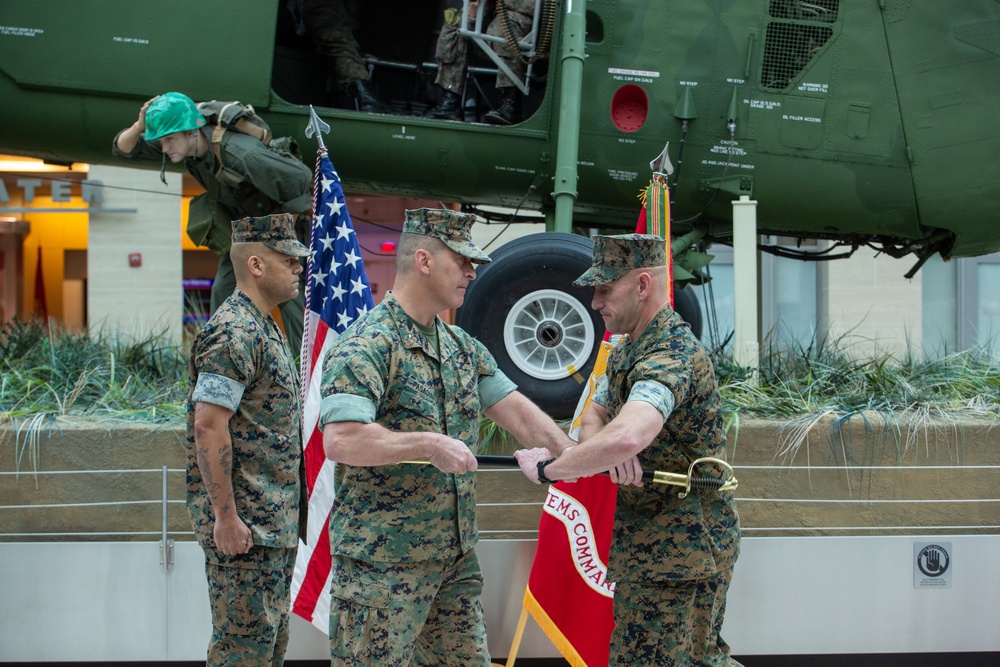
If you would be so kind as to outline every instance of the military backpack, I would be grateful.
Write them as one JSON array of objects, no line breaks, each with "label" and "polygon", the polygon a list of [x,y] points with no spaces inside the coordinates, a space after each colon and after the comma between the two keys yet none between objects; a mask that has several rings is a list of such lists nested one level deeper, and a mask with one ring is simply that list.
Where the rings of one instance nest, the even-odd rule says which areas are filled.
[{"label": "military backpack", "polygon": [[[241,188],[246,179],[243,175],[227,167],[223,162],[221,147],[229,131],[248,135],[258,140],[271,151],[284,157],[302,162],[302,158],[296,141],[291,137],[273,137],[270,127],[255,111],[251,105],[233,101],[212,101],[197,103],[197,108],[212,129],[210,142],[216,165],[214,176],[216,182],[238,190],[246,190],[247,205],[263,214],[271,213],[276,204],[251,187]],[[212,182],[207,192],[192,199],[189,206],[187,234],[196,245],[207,247],[220,255],[229,251],[231,238],[230,217],[218,204],[218,185]]]}]

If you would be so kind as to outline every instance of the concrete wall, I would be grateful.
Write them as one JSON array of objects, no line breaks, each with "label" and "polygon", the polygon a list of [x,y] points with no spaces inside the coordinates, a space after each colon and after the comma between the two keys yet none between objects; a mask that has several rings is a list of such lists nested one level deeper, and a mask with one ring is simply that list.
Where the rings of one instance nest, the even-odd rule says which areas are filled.
[{"label": "concrete wall", "polygon": [[908,352],[920,353],[922,342],[922,271],[911,280],[904,279],[904,275],[916,261],[911,255],[900,260],[879,254],[868,248],[860,248],[851,259],[822,263],[820,267],[819,331],[828,333],[832,340],[846,336],[843,342],[860,354],[887,351],[900,358]]},{"label": "concrete wall", "polygon": [[[875,414],[839,423],[828,417],[797,433],[794,424],[745,420],[729,433],[729,456],[739,481],[736,497],[745,533],[754,536],[821,535],[895,535],[903,529],[928,534],[996,534],[1000,525],[1000,503],[995,502],[1000,454],[1000,430],[991,422],[940,423],[913,429],[897,423],[885,429]],[[100,533],[157,533],[161,525],[161,466],[168,466],[169,527],[172,539],[191,539],[189,519],[184,504],[184,428],[97,424],[59,420],[31,444],[8,426],[0,428],[0,473],[19,471],[19,475],[0,474],[0,541],[23,541],[38,533],[95,533],[91,539],[152,539],[147,535],[120,535],[110,538]],[[478,473],[480,530],[484,539],[534,538],[547,488],[527,481],[516,468],[482,470]],[[127,502],[135,504],[43,508],[41,505]],[[501,447],[492,453],[504,453],[512,447]],[[78,474],[47,474],[75,470]]]},{"label": "concrete wall", "polygon": [[[110,329],[141,338],[164,331],[175,341],[180,341],[182,333],[182,251],[177,221],[181,218],[181,175],[167,172],[167,186],[161,182],[158,171],[93,165],[88,179],[103,182],[101,207],[91,206],[88,249],[88,326],[93,331]],[[141,254],[141,266],[130,266],[130,254]],[[103,210],[116,209],[134,209],[134,212],[103,212]]]}]

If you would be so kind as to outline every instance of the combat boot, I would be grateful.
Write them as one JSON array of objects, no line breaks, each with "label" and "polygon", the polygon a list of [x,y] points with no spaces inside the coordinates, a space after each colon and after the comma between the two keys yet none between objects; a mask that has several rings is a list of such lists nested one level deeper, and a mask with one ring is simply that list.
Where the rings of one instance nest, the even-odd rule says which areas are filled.
[{"label": "combat boot", "polygon": [[445,90],[439,103],[424,114],[425,118],[433,119],[452,120],[462,120],[461,96],[454,92]]},{"label": "combat boot", "polygon": [[358,102],[361,111],[369,113],[379,113],[386,114],[390,112],[384,103],[378,97],[369,81],[361,79],[357,79],[352,83],[350,93]]},{"label": "combat boot", "polygon": [[500,106],[495,110],[489,112],[484,115],[483,119],[486,123],[498,125],[511,125],[521,122],[521,95],[514,87],[506,87],[501,89],[502,99]]}]

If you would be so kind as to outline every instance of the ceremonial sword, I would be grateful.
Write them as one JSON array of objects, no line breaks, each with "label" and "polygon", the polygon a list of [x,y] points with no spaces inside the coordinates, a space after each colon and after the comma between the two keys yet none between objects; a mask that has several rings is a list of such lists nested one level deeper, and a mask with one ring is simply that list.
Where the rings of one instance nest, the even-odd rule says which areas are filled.
[{"label": "ceremonial sword", "polygon": [[[678,498],[683,498],[690,494],[691,488],[722,491],[735,489],[738,485],[733,469],[727,462],[715,457],[702,457],[691,461],[686,474],[660,471],[653,471],[643,470],[642,479],[655,484],[662,484],[683,487],[684,491],[678,494]],[[495,465],[509,467],[520,467],[517,459],[512,456],[488,455],[476,455],[477,463],[484,465]],[[693,477],[695,467],[706,464],[713,464],[721,468],[723,472],[723,477]],[[429,461],[403,461],[399,463],[410,464],[428,465]],[[608,470],[600,474],[609,475]]]}]

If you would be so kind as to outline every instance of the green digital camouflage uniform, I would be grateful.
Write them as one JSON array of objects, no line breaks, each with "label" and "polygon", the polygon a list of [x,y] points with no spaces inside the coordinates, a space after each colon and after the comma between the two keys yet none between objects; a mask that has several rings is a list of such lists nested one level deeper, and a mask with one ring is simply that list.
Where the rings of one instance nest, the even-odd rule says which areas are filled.
[{"label": "green digital camouflage uniform", "polygon": [[[607,575],[617,583],[613,603],[615,620],[609,665],[622,667],[639,665],[724,667],[738,664],[720,635],[727,593],[740,545],[740,524],[731,491],[695,490],[681,500],[678,487],[645,483],[644,487],[619,486]],[[641,400],[655,406],[666,419],[656,441],[637,455],[642,469],[685,473],[693,460],[704,457],[725,458],[726,445],[721,403],[712,363],[706,350],[675,311],[665,306],[633,341],[628,337],[612,350],[607,360],[607,381],[601,384],[593,400],[606,408],[609,422],[619,414],[627,401]],[[617,279],[631,269],[665,266],[665,241],[653,235],[595,236],[593,266],[574,282],[579,285],[598,285]]]},{"label": "green digital camouflage uniform", "polygon": [[[444,89],[461,95],[464,90],[469,55],[470,41],[458,34],[458,24],[461,14],[453,11],[448,11],[438,38],[435,53],[439,66],[435,82]],[[518,54],[512,49],[506,39],[501,19],[498,12],[487,26],[487,34],[504,38],[504,42],[490,42],[492,49],[519,79],[523,79],[525,67]],[[535,6],[535,0],[506,0],[511,36],[519,42],[531,29]],[[497,89],[514,87],[514,83],[503,71],[498,71],[496,85]],[[481,4],[480,11],[484,10],[483,5],[494,0],[484,0]]]},{"label": "green digital camouflage uniform", "polygon": [[[216,198],[220,217],[226,218],[213,222],[226,228],[222,238],[228,235],[232,221],[249,216],[260,216],[276,213],[300,214],[295,224],[300,241],[307,243],[313,183],[311,170],[299,160],[280,155],[270,150],[254,137],[231,130],[225,133],[220,148],[223,165],[244,182],[236,187],[221,183],[214,177],[218,167],[211,148],[201,156],[183,160],[187,170],[207,191],[209,199]],[[304,271],[298,297],[278,306],[292,352],[297,354],[301,346],[304,316],[304,285],[305,275]],[[221,255],[211,294],[211,312],[215,312],[236,286],[228,245],[210,248]],[[160,161],[164,159],[159,142],[141,139],[128,155],[117,149],[117,135],[111,148],[114,154],[125,158]],[[212,125],[206,125],[200,130],[211,146]]]},{"label": "green digital camouflage uniform", "polygon": [[[237,289],[221,306],[192,343],[187,424],[187,503],[197,538],[205,553],[213,626],[207,665],[281,666],[288,639],[289,590],[301,521],[304,517],[299,383],[289,350],[272,316],[262,314],[248,297]],[[229,423],[232,446],[232,475],[235,504],[240,517],[251,531],[254,545],[246,555],[226,556],[216,549],[213,537],[214,513],[200,473],[194,439],[194,407],[199,401],[220,405],[234,411]]]},{"label": "green digital camouflage uniform", "polygon": [[340,86],[346,89],[351,83],[357,80],[369,81],[370,75],[363,58],[360,54],[358,44],[354,36],[351,20],[345,8],[343,0],[304,0],[302,14],[304,23],[319,52],[329,58],[335,78]]},{"label": "green digital camouflage uniform", "polygon": [[[330,628],[332,665],[406,666],[453,665],[457,667],[489,666],[481,601],[482,576],[474,548],[477,542],[475,473],[446,474],[433,467],[408,464],[371,467],[337,466],[341,472],[329,526],[334,561]],[[345,421],[376,422],[393,431],[438,431],[465,442],[475,453],[482,411],[515,389],[483,345],[461,330],[435,318],[436,348],[409,318],[390,291],[381,303],[337,340],[327,356],[323,369],[321,423]]]},{"label": "green digital camouflage uniform", "polygon": [[[726,596],[740,544],[739,522],[731,491],[695,490],[681,500],[676,486],[646,484],[642,487],[619,486],[608,572],[617,585],[614,601],[616,625],[612,640],[612,665],[733,665],[728,646],[719,635],[723,621]],[[617,415],[639,381],[656,383],[672,393],[675,406],[655,442],[638,455],[643,469],[685,473],[691,461],[701,457],[725,458],[725,438],[719,397],[713,367],[706,351],[677,313],[666,307],[633,342],[627,341],[614,348],[608,360],[608,418]],[[654,392],[650,402],[657,401],[654,385],[643,385],[638,392]]]}]

